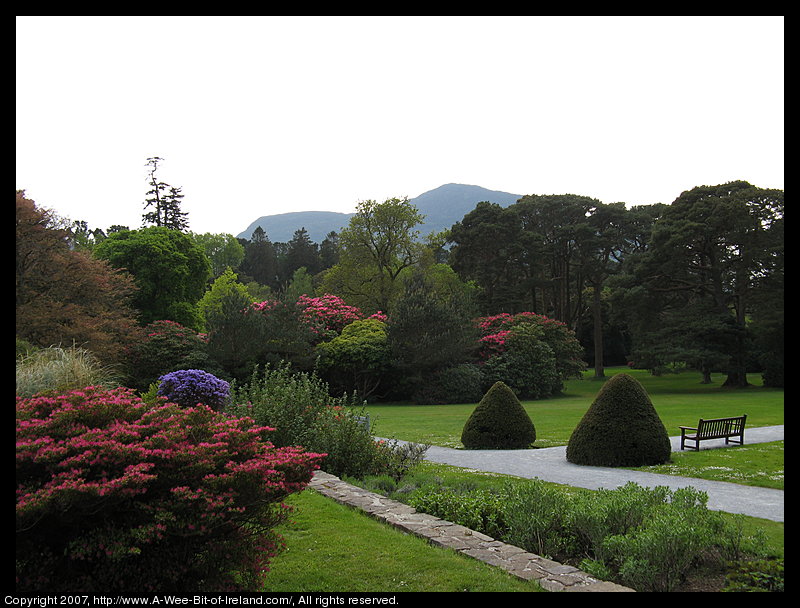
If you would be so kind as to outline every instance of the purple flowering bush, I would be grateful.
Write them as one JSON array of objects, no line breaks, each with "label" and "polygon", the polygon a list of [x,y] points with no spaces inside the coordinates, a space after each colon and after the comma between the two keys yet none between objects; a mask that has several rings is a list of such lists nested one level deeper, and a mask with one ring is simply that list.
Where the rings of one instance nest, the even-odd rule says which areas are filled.
[{"label": "purple flowering bush", "polygon": [[295,447],[278,448],[263,439],[269,428],[257,425],[252,418],[229,416],[204,405],[186,408],[173,403],[147,404],[130,389],[90,387],[70,392],[42,394],[29,398],[16,398],[16,592],[85,593],[244,591],[262,591],[270,557],[276,554],[282,541],[273,529],[288,516],[288,508],[281,503],[289,494],[303,490],[323,456]]},{"label": "purple flowering bush", "polygon": [[184,407],[192,407],[200,403],[218,411],[224,408],[227,403],[230,392],[230,384],[203,370],[190,369],[175,371],[164,375],[159,378],[159,385],[157,395],[166,397],[169,402],[176,403]]}]

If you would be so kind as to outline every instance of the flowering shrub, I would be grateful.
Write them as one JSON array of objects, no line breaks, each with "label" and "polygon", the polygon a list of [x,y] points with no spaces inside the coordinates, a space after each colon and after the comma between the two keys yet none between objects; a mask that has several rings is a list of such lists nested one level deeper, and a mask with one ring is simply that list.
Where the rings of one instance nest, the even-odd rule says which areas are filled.
[{"label": "flowering shrub", "polygon": [[531,312],[522,312],[515,314],[503,313],[477,319],[476,324],[481,334],[479,355],[487,382],[503,381],[514,389],[520,396],[537,399],[547,397],[560,390],[563,380],[577,376],[586,366],[582,360],[583,350],[574,333],[562,322]]},{"label": "flowering shrub", "polygon": [[345,326],[353,322],[367,318],[387,321],[387,316],[380,311],[367,317],[360,308],[346,304],[344,300],[337,296],[330,294],[325,294],[319,297],[312,297],[305,295],[301,295],[297,302],[302,311],[303,318],[308,322],[320,339],[330,339],[341,333]]},{"label": "flowering shrub", "polygon": [[256,425],[252,419],[227,416],[203,405],[186,409],[171,403],[148,406],[129,389],[104,390],[94,386],[60,395],[16,399],[16,579],[18,592],[116,592],[168,590],[172,592],[262,590],[269,558],[275,554],[281,541],[271,529],[286,518],[287,509],[280,502],[289,494],[304,489],[322,456],[294,448],[277,448],[262,438],[267,428]]},{"label": "flowering shrub", "polygon": [[191,407],[201,403],[210,407],[215,410],[220,410],[226,405],[230,391],[229,383],[219,379],[213,375],[201,370],[190,369],[192,370],[179,370],[160,377],[159,382],[158,395],[166,397],[168,401],[176,403],[184,407]]}]

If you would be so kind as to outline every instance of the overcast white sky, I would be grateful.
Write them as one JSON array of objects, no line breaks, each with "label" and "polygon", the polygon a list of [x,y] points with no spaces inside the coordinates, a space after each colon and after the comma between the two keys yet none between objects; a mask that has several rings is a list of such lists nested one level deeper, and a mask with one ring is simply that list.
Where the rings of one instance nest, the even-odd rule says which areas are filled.
[{"label": "overcast white sky", "polygon": [[683,190],[742,178],[760,187],[784,188],[784,17],[208,17],[16,17],[16,188],[59,215],[105,229],[114,224],[140,227],[147,182],[146,158],[162,156],[159,179],[182,188],[191,231],[238,234],[260,216],[291,211],[322,210],[352,212],[359,200],[418,195],[446,183],[465,183],[518,194],[579,194],[631,205],[673,201]]}]

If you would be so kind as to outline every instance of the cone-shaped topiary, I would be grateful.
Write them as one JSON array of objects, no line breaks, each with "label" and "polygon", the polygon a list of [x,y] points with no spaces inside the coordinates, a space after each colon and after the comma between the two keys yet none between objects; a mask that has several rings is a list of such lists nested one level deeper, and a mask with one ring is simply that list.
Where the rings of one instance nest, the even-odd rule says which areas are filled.
[{"label": "cone-shaped topiary", "polygon": [[671,445],[667,432],[643,386],[629,374],[621,373],[610,378],[599,391],[594,401],[572,433],[566,449],[566,459],[574,464],[613,467],[628,467],[661,464],[670,459]]},{"label": "cone-shaped topiary", "polygon": [[536,431],[532,421],[512,390],[503,381],[498,381],[487,391],[468,419],[462,431],[461,441],[466,448],[475,449],[519,449],[528,447],[536,440]]}]

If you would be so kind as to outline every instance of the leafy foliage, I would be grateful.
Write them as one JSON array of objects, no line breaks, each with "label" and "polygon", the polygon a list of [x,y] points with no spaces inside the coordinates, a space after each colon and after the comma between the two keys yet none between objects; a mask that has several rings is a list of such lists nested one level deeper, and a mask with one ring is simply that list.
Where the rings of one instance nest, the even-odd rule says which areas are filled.
[{"label": "leafy foliage", "polygon": [[295,448],[276,448],[261,438],[268,429],[254,425],[252,419],[230,417],[203,406],[183,408],[175,404],[149,406],[127,389],[104,390],[91,387],[61,395],[17,398],[16,531],[17,592],[35,592],[45,588],[53,592],[79,593],[169,590],[173,592],[240,590],[261,590],[269,557],[275,553],[278,540],[272,529],[287,516],[279,501],[305,487],[321,456]]}]

